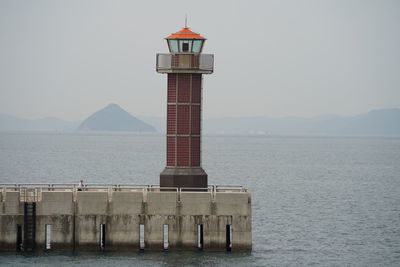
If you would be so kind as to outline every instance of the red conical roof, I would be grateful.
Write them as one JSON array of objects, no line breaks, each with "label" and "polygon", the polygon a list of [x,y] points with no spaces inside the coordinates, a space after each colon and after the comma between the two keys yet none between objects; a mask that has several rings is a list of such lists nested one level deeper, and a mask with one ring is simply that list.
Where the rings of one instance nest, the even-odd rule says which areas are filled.
[{"label": "red conical roof", "polygon": [[173,34],[172,34],[165,38],[168,39],[207,39],[205,38],[199,34],[192,31],[187,27],[186,27],[181,30]]}]

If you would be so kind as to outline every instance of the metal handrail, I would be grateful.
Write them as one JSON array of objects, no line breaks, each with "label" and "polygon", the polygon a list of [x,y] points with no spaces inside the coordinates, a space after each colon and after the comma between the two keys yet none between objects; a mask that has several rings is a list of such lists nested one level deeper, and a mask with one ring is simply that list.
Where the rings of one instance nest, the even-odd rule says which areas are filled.
[{"label": "metal handrail", "polygon": [[[177,193],[177,201],[180,201],[182,192],[206,192],[211,194],[211,198],[214,202],[217,192],[247,192],[247,189],[240,185],[210,185],[207,187],[202,188],[192,187],[181,188],[175,187],[161,187],[160,185],[152,184],[117,184],[113,183],[107,184],[91,183],[83,185],[82,190],[86,192],[108,192],[108,198],[111,202],[113,192],[123,191],[124,192],[143,192],[144,199],[147,199],[147,192],[164,192],[172,191]],[[41,201],[43,191],[62,192],[72,192],[74,196],[73,199],[76,200],[76,194],[79,188],[78,184],[72,183],[34,183],[12,184],[0,184],[0,191],[3,195],[0,201],[5,201],[7,192],[19,192],[19,198],[21,202],[34,201]]]},{"label": "metal handrail", "polygon": [[[14,183],[16,184],[8,183],[0,183],[0,188],[7,188],[11,189],[20,188],[49,188],[53,187],[74,188],[79,186],[75,183]],[[107,188],[109,187],[118,188],[161,188],[165,189],[166,187],[162,187],[157,184],[132,184],[126,183],[128,184],[106,183],[88,183],[83,185],[86,188],[100,188],[98,187]],[[208,187],[200,188],[209,190],[213,188],[218,189],[234,189],[245,190],[244,186],[240,185],[209,185]],[[195,187],[182,187],[182,189],[200,189]],[[177,187],[167,187],[169,188],[179,188]]]},{"label": "metal handrail", "polygon": [[216,191],[221,190],[230,190],[235,191],[246,192],[246,188],[245,190],[244,186],[240,185],[214,185],[214,187]]},{"label": "metal handrail", "polygon": [[162,53],[158,53],[156,59],[156,65],[157,71],[170,70],[194,70],[205,71],[208,73],[212,73],[214,68],[214,54],[183,53],[171,54]]}]

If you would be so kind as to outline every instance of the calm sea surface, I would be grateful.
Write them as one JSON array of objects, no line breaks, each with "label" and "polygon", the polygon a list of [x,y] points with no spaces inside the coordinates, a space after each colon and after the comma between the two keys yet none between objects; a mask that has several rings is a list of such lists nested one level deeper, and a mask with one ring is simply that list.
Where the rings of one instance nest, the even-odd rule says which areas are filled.
[{"label": "calm sea surface", "polygon": [[[269,137],[209,136],[203,138],[203,166],[209,175],[209,184],[243,184],[252,191],[253,223],[253,252],[246,253],[159,252],[103,253],[99,252],[87,253],[57,252],[29,254],[0,253],[0,265],[14,266],[47,265],[69,266],[73,265],[122,266],[134,265],[139,266],[233,266],[301,265],[330,266],[346,265],[359,266],[400,266],[400,138],[288,137]],[[0,133],[0,183],[70,182],[77,183],[82,178],[88,183],[96,182],[113,183],[158,183],[158,175],[164,166],[165,138],[160,135],[35,133]]]}]

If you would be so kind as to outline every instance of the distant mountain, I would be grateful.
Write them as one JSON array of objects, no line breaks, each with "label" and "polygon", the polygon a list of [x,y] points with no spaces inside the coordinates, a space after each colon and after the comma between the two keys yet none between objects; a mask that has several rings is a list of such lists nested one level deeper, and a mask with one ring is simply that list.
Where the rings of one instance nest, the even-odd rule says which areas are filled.
[{"label": "distant mountain", "polygon": [[[400,136],[400,109],[399,108],[387,109],[373,110],[364,114],[349,117],[333,115],[328,115],[309,118],[293,117],[276,118],[264,117],[240,117],[209,119],[205,119],[203,123],[203,133],[208,134],[234,134],[245,135],[249,134],[292,135],[354,135],[387,136]],[[158,132],[165,133],[166,122],[165,117],[139,117],[140,119],[134,117],[115,104],[112,104],[97,112],[88,118],[78,127],[79,122],[72,122],[54,118],[48,118],[33,120],[23,119],[8,115],[0,114],[0,131],[9,130],[19,131],[20,130],[40,130],[63,131],[72,131],[77,129],[82,130],[105,131],[118,131],[151,132],[158,130]]]},{"label": "distant mountain", "polygon": [[[260,134],[283,135],[371,135],[394,136],[400,136],[400,109],[386,109],[374,110],[364,114],[349,117],[334,115],[326,115],[309,118],[295,117],[272,118],[270,117],[233,117],[209,119],[205,119],[203,123],[203,133],[208,134]],[[144,120],[150,122],[156,127],[159,132],[165,132],[165,118],[161,117],[140,117]]]},{"label": "distant mountain", "polygon": [[157,131],[161,133],[165,133],[166,131],[166,118],[164,117],[146,116],[138,116],[138,118],[148,123],[154,127]]},{"label": "distant mountain", "polygon": [[5,114],[0,114],[0,131],[70,131],[75,130],[79,123],[79,122],[66,121],[61,119],[50,117],[39,119],[25,119]]},{"label": "distant mountain", "polygon": [[356,116],[348,119],[344,125],[339,129],[341,133],[345,134],[358,135],[362,134],[375,135],[400,135],[400,109],[383,109],[379,110],[373,110],[368,113]]},{"label": "distant mountain", "polygon": [[229,118],[209,119],[204,122],[204,133],[233,134],[263,134],[286,135],[373,135],[396,136],[400,136],[400,109],[394,109],[384,109],[371,111],[365,114],[349,117],[338,116],[332,115],[309,118],[291,117],[278,118],[258,117]]},{"label": "distant mountain", "polygon": [[78,128],[78,131],[116,131],[139,132],[154,132],[156,131],[154,127],[138,119],[130,114],[119,106],[115,104],[111,104],[106,107],[98,111],[90,116],[82,122]]}]

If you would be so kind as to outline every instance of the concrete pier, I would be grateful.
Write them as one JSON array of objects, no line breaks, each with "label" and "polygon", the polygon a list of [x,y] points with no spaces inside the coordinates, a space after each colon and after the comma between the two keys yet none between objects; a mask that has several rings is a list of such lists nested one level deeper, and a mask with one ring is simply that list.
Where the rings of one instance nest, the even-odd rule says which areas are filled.
[{"label": "concrete pier", "polygon": [[208,251],[250,251],[252,244],[251,217],[251,193],[243,187],[210,186],[202,191],[183,191],[173,187],[166,191],[156,186],[114,185],[88,185],[83,191],[79,191],[72,185],[63,185],[0,185],[0,251],[13,251],[24,248],[24,203],[36,203],[35,232],[35,246],[38,251],[47,249],[56,250],[140,250],[195,250],[202,249]]}]

